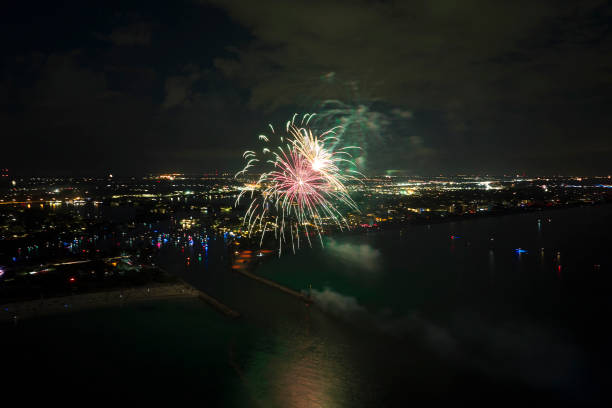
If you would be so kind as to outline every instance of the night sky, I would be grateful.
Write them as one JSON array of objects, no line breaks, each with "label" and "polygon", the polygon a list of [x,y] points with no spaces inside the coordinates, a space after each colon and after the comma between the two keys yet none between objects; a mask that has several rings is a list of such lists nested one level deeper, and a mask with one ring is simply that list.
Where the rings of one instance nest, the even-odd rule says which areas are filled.
[{"label": "night sky", "polygon": [[607,174],[612,172],[612,30],[612,3],[607,1],[514,0],[358,1],[250,1],[94,2],[81,0],[70,2],[11,2],[3,5],[1,18],[0,111],[2,150],[0,165],[19,175],[94,175],[111,173],[127,175],[174,171],[190,173],[240,169],[243,151],[257,146],[257,135],[266,131],[268,122],[281,126],[292,114],[318,111],[325,100],[338,100],[365,113],[368,122],[365,173],[372,174],[396,170],[422,175],[468,173],[511,174]]}]

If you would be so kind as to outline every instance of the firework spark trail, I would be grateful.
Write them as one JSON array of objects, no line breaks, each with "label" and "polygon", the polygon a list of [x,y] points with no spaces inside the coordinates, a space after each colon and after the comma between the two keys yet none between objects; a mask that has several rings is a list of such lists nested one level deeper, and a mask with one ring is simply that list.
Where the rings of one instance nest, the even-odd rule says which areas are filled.
[{"label": "firework spark trail", "polygon": [[[280,140],[283,144],[273,150],[267,147],[262,149],[262,155],[270,158],[260,161],[255,151],[246,151],[243,156],[248,164],[235,176],[246,174],[249,169],[257,165],[268,166],[268,171],[263,171],[255,186],[242,190],[236,201],[237,206],[241,198],[250,192],[251,202],[244,216],[244,223],[248,226],[249,236],[257,227],[261,232],[260,245],[267,230],[273,230],[279,242],[279,254],[287,240],[285,233],[289,233],[292,248],[299,247],[300,233],[304,234],[309,244],[311,232],[316,233],[323,244],[321,234],[326,218],[341,229],[348,228],[348,223],[336,205],[337,202],[353,210],[358,210],[356,204],[349,195],[346,183],[357,179],[362,175],[355,170],[348,150],[358,147],[350,147],[334,150],[337,139],[335,135],[336,127],[316,136],[308,126],[309,122],[315,115],[307,114],[302,117],[299,126],[296,123],[297,113],[286,125],[286,138],[281,136]],[[258,139],[268,144],[271,140],[265,135],[260,135]]]},{"label": "firework spark trail", "polygon": [[370,148],[383,142],[386,138],[385,131],[392,119],[388,114],[378,111],[376,105],[377,98],[368,100],[360,99],[357,95],[349,98],[347,102],[337,99],[330,99],[322,101],[317,108],[319,112],[315,120],[317,126],[328,127],[339,125],[340,129],[337,133],[337,141],[332,145],[333,149],[343,145],[358,145],[361,149],[355,160],[362,168],[366,168]]}]

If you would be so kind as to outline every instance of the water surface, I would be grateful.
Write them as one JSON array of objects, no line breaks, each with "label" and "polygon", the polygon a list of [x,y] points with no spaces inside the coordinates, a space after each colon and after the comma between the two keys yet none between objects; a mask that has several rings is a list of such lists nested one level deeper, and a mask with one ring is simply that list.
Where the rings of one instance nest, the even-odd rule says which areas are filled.
[{"label": "water surface", "polygon": [[197,301],[162,302],[51,317],[4,328],[20,367],[43,368],[54,379],[69,379],[82,387],[96,388],[100,382],[131,392],[198,398],[206,405],[231,406],[327,407],[394,406],[426,402],[466,403],[483,402],[498,405],[514,405],[525,402],[564,405],[603,404],[607,399],[610,336],[606,327],[610,314],[612,208],[604,206],[506,216],[362,234],[345,234],[325,239],[325,248],[307,248],[266,261],[255,272],[293,288],[310,292],[317,302],[310,308],[295,298],[230,271],[221,237],[210,241],[208,252],[198,261],[202,247],[166,248],[158,262],[243,314],[242,319],[230,321]]}]

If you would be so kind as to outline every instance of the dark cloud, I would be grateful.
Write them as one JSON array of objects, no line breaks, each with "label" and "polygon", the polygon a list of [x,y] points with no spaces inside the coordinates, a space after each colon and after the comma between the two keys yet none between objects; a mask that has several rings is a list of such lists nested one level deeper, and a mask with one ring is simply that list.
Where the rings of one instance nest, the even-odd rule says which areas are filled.
[{"label": "dark cloud", "polygon": [[[215,65],[228,76],[251,88],[251,106],[262,109],[287,105],[301,106],[299,102],[338,97],[337,88],[321,86],[321,76],[331,73],[334,81],[354,81],[360,85],[364,98],[378,98],[413,112],[417,128],[432,125],[421,118],[435,111],[434,120],[445,124],[442,128],[420,131],[413,140],[426,155],[418,155],[426,169],[432,150],[442,152],[428,167],[457,170],[461,167],[482,171],[476,152],[497,157],[496,170],[501,165],[539,170],[563,169],[572,164],[579,171],[580,157],[569,158],[571,163],[555,163],[554,157],[561,151],[572,151],[577,148],[596,153],[603,143],[608,151],[607,130],[612,123],[601,107],[610,105],[612,57],[609,25],[612,8],[603,1],[540,1],[491,2],[482,0],[461,2],[442,0],[427,2],[320,1],[276,2],[236,1],[212,2],[224,8],[239,22],[250,28],[256,39],[246,47],[235,50],[233,58],[218,58]],[[543,160],[519,160],[531,153],[534,148]],[[600,170],[610,169],[607,164],[599,161]],[[409,153],[411,143],[402,142]]]},{"label": "dark cloud", "polygon": [[[389,1],[265,1],[180,1],[170,7],[158,5],[67,2],[60,4],[42,3],[34,9],[15,3],[3,12],[1,36],[0,102],[3,131],[10,135],[6,147],[19,153],[7,160],[11,168],[70,173],[82,168],[93,173],[115,167],[130,172],[175,170],[200,171],[223,167],[237,169],[241,163],[241,151],[251,148],[268,123],[283,124],[292,113],[322,110],[324,100],[339,101],[358,118],[367,171],[376,172],[391,168],[420,173],[498,172],[586,173],[609,172],[612,83],[612,6],[603,1],[519,1],[499,3],[484,0],[411,2]],[[76,147],[86,140],[90,150]],[[201,161],[190,152],[200,152]]]},{"label": "dark cloud", "polygon": [[107,41],[119,46],[146,46],[151,44],[151,25],[143,22],[137,22],[124,26],[115,28],[108,34],[102,34],[98,33],[94,34],[95,37],[103,41]]},{"label": "dark cloud", "polygon": [[180,107],[187,107],[191,106],[194,100],[198,96],[194,87],[195,82],[201,79],[204,73],[197,67],[190,65],[185,67],[180,75],[171,76],[167,77],[164,85],[165,93],[165,97],[162,106],[163,108]]},{"label": "dark cloud", "polygon": [[[217,35],[225,33],[223,12],[186,2],[175,8],[156,10],[156,6],[144,9],[104,7],[94,4],[85,13],[75,1],[73,7],[41,12],[38,25],[16,25],[14,29],[37,40],[32,42],[22,42],[22,48],[5,48],[0,71],[1,106],[0,117],[4,134],[10,135],[3,141],[3,150],[14,152],[2,161],[17,174],[99,174],[110,171],[116,174],[172,171],[201,172],[213,169],[237,168],[241,161],[240,151],[250,136],[246,130],[254,125],[238,91],[212,71],[212,58],[200,45],[215,43]],[[27,10],[12,10],[15,21],[28,21]],[[223,55],[222,47],[210,47],[214,55]],[[65,27],[72,33],[63,41],[62,31]],[[45,35],[55,38],[55,42],[42,41]],[[79,18],[89,24],[74,24]]]},{"label": "dark cloud", "polygon": [[[50,171],[55,174],[98,174],[105,171],[120,173],[159,171],[167,170],[197,172],[225,168],[224,163],[240,162],[240,150],[245,147],[236,136],[244,140],[251,136],[245,129],[254,125],[248,112],[241,108],[241,98],[232,92],[198,92],[193,89],[193,83],[205,75],[197,67],[189,66],[165,80],[166,95],[160,103],[153,103],[149,95],[139,93],[140,88],[113,86],[110,77],[125,70],[116,67],[109,71],[87,68],[80,61],[83,52],[76,51],[66,54],[54,54],[46,56],[36,72],[32,73],[32,84],[12,90],[19,105],[18,111],[3,113],[0,117],[8,134],[20,136],[8,139],[4,148],[17,154],[6,159],[12,166],[27,174]],[[134,68],[129,73],[138,76],[144,73]],[[235,115],[239,115],[243,121],[235,122]],[[27,167],[22,164],[26,156]],[[30,57],[38,61],[38,55]]]},{"label": "dark cloud", "polygon": [[20,107],[18,111],[2,115],[2,123],[10,135],[19,135],[6,141],[16,155],[9,159],[15,167],[20,168],[19,162],[25,159],[29,171],[59,169],[65,169],[65,163],[69,163],[75,174],[86,174],[88,169],[97,171],[114,168],[113,157],[124,157],[118,133],[122,136],[146,134],[145,118],[149,116],[151,108],[146,101],[129,94],[110,88],[105,73],[83,67],[80,63],[81,52],[75,51],[68,54],[49,54],[33,75],[34,79],[29,86],[22,87],[14,93]]},{"label": "dark cloud", "polygon": [[114,44],[122,46],[149,45],[151,41],[151,27],[145,23],[135,23],[128,26],[114,29],[110,35],[109,38]]}]

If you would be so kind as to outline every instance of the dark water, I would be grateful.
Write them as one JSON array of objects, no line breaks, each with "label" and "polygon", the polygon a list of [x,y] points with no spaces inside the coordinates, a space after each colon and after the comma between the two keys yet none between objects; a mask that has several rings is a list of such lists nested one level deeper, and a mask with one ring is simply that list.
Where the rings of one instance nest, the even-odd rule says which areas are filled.
[{"label": "dark water", "polygon": [[[103,397],[128,395],[146,399],[160,396],[197,401],[208,406],[350,407],[369,406],[405,406],[412,403],[482,403],[504,405],[545,403],[565,406],[608,405],[610,353],[609,349],[612,276],[612,210],[609,206],[554,211],[433,225],[367,234],[347,234],[327,239],[325,248],[302,249],[296,254],[267,260],[256,272],[293,288],[310,291],[317,305],[308,307],[295,298],[227,270],[221,241],[210,241],[208,256],[196,262],[198,249],[166,249],[159,262],[240,312],[244,317],[232,322],[195,300],[161,302],[25,321],[14,327],[4,327],[5,377],[14,383],[19,372],[20,385],[55,388],[59,385],[95,393],[104,388],[118,391]],[[517,255],[517,247],[528,251]]]}]

